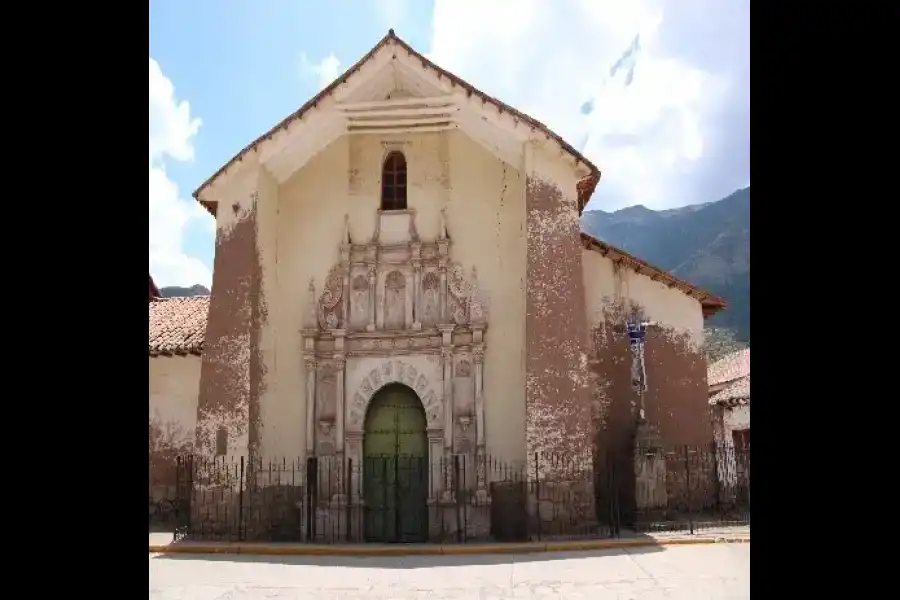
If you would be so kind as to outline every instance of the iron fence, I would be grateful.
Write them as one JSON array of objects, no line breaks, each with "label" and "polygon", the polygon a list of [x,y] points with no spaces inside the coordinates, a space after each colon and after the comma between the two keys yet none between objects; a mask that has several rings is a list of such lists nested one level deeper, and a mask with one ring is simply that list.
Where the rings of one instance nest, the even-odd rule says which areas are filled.
[{"label": "iron fence", "polygon": [[678,532],[697,533],[711,530],[750,526],[750,448],[736,448],[729,444],[713,445],[706,447],[683,446],[636,457],[636,472],[641,468],[652,472],[655,468],[659,473],[658,477],[649,476],[635,482],[634,517],[628,520],[630,528],[638,532]]},{"label": "iron fence", "polygon": [[418,456],[379,456],[358,461],[328,457],[296,458],[270,461],[186,455],[170,460],[164,476],[151,481],[150,528],[173,530],[176,539],[329,543],[400,542],[462,543],[476,541],[516,541],[618,537],[647,532],[670,531],[696,532],[718,527],[749,526],[750,453],[726,445],[674,448],[643,454],[606,452],[582,457],[534,454],[527,463],[511,463],[488,456],[458,455],[432,460]]}]

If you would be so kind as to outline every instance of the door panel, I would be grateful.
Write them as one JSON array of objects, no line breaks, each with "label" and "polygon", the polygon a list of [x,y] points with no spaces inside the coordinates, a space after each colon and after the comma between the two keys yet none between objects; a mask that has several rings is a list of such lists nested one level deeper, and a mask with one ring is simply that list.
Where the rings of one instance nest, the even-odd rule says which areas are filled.
[{"label": "door panel", "polygon": [[411,389],[398,385],[385,387],[372,400],[366,416],[364,447],[364,491],[366,503],[366,537],[368,541],[387,542],[412,542],[425,541],[427,534],[427,444],[426,421],[421,402]]}]

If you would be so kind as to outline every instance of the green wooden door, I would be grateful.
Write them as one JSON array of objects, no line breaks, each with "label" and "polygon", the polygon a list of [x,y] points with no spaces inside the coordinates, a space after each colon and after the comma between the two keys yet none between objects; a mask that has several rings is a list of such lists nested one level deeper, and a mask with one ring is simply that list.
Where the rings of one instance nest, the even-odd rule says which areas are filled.
[{"label": "green wooden door", "polygon": [[427,500],[427,446],[426,419],[421,402],[416,394],[408,387],[396,384],[384,387],[373,398],[366,414],[364,446],[364,491],[366,507],[365,531],[367,541],[380,542],[423,542],[427,540],[428,523]]}]

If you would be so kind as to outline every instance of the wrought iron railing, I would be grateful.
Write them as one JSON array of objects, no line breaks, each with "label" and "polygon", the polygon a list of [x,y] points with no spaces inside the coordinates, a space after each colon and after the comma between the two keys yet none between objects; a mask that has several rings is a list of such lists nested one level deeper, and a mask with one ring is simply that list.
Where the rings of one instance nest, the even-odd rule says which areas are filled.
[{"label": "wrought iron railing", "polygon": [[168,462],[168,470],[157,467],[155,480],[151,479],[150,512],[151,530],[172,530],[177,538],[230,541],[282,541],[323,543],[404,542],[462,543],[477,541],[514,541],[613,537],[655,531],[683,531],[689,533],[736,525],[749,526],[750,453],[724,445],[672,448],[643,454],[605,452],[586,457],[533,455],[527,464],[510,463],[488,456],[461,455],[430,461],[422,457],[396,456],[371,457],[358,462],[327,457],[272,461],[182,456]]}]

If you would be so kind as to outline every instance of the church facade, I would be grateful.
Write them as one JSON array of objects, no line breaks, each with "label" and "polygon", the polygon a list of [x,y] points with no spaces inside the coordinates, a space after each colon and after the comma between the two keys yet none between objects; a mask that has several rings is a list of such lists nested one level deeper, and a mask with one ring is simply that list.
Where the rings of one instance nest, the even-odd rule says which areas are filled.
[{"label": "church facade", "polygon": [[[639,412],[671,443],[711,442],[704,363],[699,353],[704,318],[725,306],[721,300],[580,231],[579,217],[600,179],[599,169],[546,127],[434,65],[391,32],[350,70],[277,126],[247,147],[199,188],[193,196],[217,219],[214,274],[201,357],[190,389],[198,389],[193,449],[202,455],[270,459],[318,456],[359,463],[369,456],[415,455],[430,465],[460,455],[474,464],[470,485],[481,498],[489,494],[490,474],[482,466],[487,456],[523,466],[534,452],[590,457],[601,444],[629,444]],[[630,318],[648,326],[640,395],[636,393],[626,325]],[[446,497],[449,484],[435,468],[429,486],[429,500]],[[151,350],[151,388],[155,361],[173,360]]]}]

